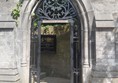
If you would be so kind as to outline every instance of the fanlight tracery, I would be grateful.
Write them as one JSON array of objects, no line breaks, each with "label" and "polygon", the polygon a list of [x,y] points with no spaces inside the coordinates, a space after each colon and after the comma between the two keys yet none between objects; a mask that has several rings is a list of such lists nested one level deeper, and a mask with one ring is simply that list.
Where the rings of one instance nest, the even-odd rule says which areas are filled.
[{"label": "fanlight tracery", "polygon": [[70,0],[42,0],[42,3],[38,5],[38,6],[35,12],[37,16],[41,19],[56,19],[54,20],[59,19],[70,19],[76,16],[76,12],[74,11],[76,11],[73,6]]}]

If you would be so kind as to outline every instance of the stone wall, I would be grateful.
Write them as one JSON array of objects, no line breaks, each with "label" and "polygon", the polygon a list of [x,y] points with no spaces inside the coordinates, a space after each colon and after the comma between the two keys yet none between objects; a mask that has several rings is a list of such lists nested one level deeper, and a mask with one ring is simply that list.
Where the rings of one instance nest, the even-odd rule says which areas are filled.
[{"label": "stone wall", "polygon": [[19,77],[17,69],[16,57],[14,53],[14,32],[13,28],[0,28],[0,52],[1,50],[0,55],[0,82],[3,83],[7,81],[8,82],[13,82],[11,83],[16,82],[19,80]]},{"label": "stone wall", "polygon": [[97,29],[96,36],[96,42],[97,40],[96,45],[96,56],[97,62],[96,60],[96,65],[102,65],[104,62],[104,65],[114,65],[115,61],[114,63],[115,57],[115,42],[114,33],[113,29]]},{"label": "stone wall", "polygon": [[15,29],[16,26],[14,21],[11,16],[11,12],[16,5],[17,1],[18,0],[0,0],[0,83],[19,83],[20,77],[19,78],[19,73],[17,67],[16,55],[14,54],[16,54],[15,51],[15,31],[16,27]]},{"label": "stone wall", "polygon": [[[96,64],[92,66],[92,83],[117,83],[118,73],[118,51],[117,53],[118,50],[117,36],[115,27],[117,27],[117,21],[114,23],[116,19],[114,17],[115,14],[118,13],[118,0],[90,0],[92,5],[95,16],[96,24]],[[30,46],[24,46],[24,48],[23,47],[28,40],[27,41],[28,37],[30,40],[30,36],[26,36],[25,35],[23,40],[22,36],[23,38],[23,31],[24,29],[24,34],[26,35],[30,34],[29,30],[31,29],[27,26],[27,28],[23,29],[24,27],[16,27],[15,23],[11,16],[11,12],[14,7],[15,9],[16,3],[20,0],[0,0],[0,52],[0,82],[2,83],[6,82],[11,83],[18,81],[20,79],[19,77],[19,73],[22,72],[21,69],[21,60],[24,52],[24,56],[25,55],[29,53],[25,52],[28,48],[26,48]],[[25,0],[25,2],[23,6],[24,7],[22,11],[24,11],[28,0]],[[25,14],[22,12],[24,16],[27,15],[25,16],[29,15],[29,10],[26,10]],[[88,0],[82,0],[86,6],[87,7],[88,5],[86,1]],[[25,76],[25,73],[23,73],[27,80],[28,80],[27,76]],[[90,12],[91,10],[89,11],[89,7],[87,11],[88,12]],[[28,71],[26,70],[30,68],[27,68],[23,70]],[[26,58],[29,57],[28,55]],[[21,50],[23,49],[25,49],[25,50]]]},{"label": "stone wall", "polygon": [[114,83],[118,82],[116,80],[118,76],[118,73],[117,68],[118,70],[117,63],[118,65],[117,60],[116,49],[116,45],[115,30],[116,32],[115,26],[116,28],[114,21],[115,20],[114,17],[114,13],[117,13],[118,11],[118,1],[116,0],[91,0],[91,4],[92,4],[95,16],[96,22],[96,64],[97,65],[93,66],[92,79],[93,77],[92,83]]},{"label": "stone wall", "polygon": [[19,0],[0,0],[0,21],[13,21],[12,16],[11,18],[11,13],[13,9],[14,8],[15,8],[18,1]]}]

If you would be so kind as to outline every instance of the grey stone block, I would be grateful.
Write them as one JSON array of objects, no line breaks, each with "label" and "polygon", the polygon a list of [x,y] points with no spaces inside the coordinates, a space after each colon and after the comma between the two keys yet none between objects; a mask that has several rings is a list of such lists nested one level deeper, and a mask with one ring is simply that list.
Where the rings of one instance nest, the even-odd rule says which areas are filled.
[{"label": "grey stone block", "polygon": [[100,27],[105,28],[103,27],[107,28],[111,27],[109,28],[115,28],[114,22],[110,20],[111,21],[107,20],[109,21],[105,20],[107,21],[96,21],[96,27],[99,28]]},{"label": "grey stone block", "polygon": [[110,30],[106,29],[104,30],[100,29],[102,30],[96,32],[96,38],[97,42],[114,42],[114,33]]},{"label": "grey stone block", "polygon": [[118,65],[110,66],[112,65],[95,65],[97,66],[93,67],[93,71],[102,72],[118,72]]},{"label": "grey stone block", "polygon": [[112,83],[112,79],[110,78],[92,78],[92,82],[90,83]]},{"label": "grey stone block", "polygon": [[15,28],[16,25],[14,21],[12,22],[7,22],[9,21],[5,22],[0,22],[0,28]]},{"label": "grey stone block", "polygon": [[17,68],[0,68],[0,83],[19,83],[20,79],[19,72],[18,74]]},{"label": "grey stone block", "polygon": [[96,78],[118,78],[118,72],[98,72],[94,71],[96,72],[92,72],[92,76]]}]

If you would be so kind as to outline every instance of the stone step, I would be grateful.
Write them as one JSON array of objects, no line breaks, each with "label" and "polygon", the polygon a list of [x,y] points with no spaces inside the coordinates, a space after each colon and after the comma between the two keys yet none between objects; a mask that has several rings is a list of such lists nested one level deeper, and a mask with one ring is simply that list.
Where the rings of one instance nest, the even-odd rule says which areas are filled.
[{"label": "stone step", "polygon": [[18,69],[12,69],[8,68],[10,69],[0,69],[0,83],[19,83],[20,79],[19,74],[17,70]]}]

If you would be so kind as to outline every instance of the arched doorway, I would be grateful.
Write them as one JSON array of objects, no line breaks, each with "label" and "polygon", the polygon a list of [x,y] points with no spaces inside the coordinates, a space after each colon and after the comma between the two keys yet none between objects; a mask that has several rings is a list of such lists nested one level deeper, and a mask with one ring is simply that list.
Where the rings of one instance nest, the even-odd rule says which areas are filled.
[{"label": "arched doorway", "polygon": [[[88,81],[91,77],[91,69],[93,65],[94,65],[96,60],[95,59],[95,20],[93,10],[91,5],[89,1],[90,0],[72,0],[73,5],[74,3],[74,9],[75,7],[78,16],[80,17],[78,21],[80,21],[81,25],[81,47],[82,63],[82,80],[83,82],[81,83],[85,83],[88,82]],[[30,47],[31,41],[30,43],[31,37],[31,30],[30,32],[32,17],[30,16],[34,15],[34,11],[43,0],[33,0],[29,1],[24,1],[23,6],[23,8],[21,12],[22,14],[20,15],[24,18],[21,19],[21,24],[18,26],[22,27],[17,29],[20,29],[22,33],[22,37],[23,41],[22,39],[23,44],[21,50],[23,50],[22,54],[18,56],[22,57],[21,58],[21,68],[20,66],[19,70],[22,70],[21,76],[22,82],[29,83],[29,72],[30,66],[29,68],[30,57],[31,53],[30,55],[30,49],[31,51]],[[17,48],[19,44],[20,43],[16,43]],[[68,19],[68,22],[70,22],[70,19]],[[42,19],[41,21],[43,22]],[[18,47],[17,49],[19,49]]]},{"label": "arched doorway", "polygon": [[[32,33],[31,39],[32,37],[31,43],[32,41],[31,55],[31,79],[33,75],[33,77],[36,81],[36,82],[40,83],[41,77],[41,62],[42,48],[46,53],[48,48],[48,51],[50,54],[49,49],[50,51],[53,47],[53,50],[56,50],[55,46],[57,46],[58,45],[54,44],[55,42],[51,42],[55,45],[53,45],[51,49],[49,46],[51,45],[49,43],[45,45],[44,41],[42,42],[43,38],[45,41],[47,36],[47,38],[54,36],[53,34],[51,35],[42,35],[41,25],[44,24],[69,24],[70,30],[69,38],[70,44],[69,43],[70,61],[70,79],[69,83],[82,83],[82,62],[81,45],[81,26],[80,17],[77,13],[77,12],[72,3],[71,0],[42,0],[37,6],[34,12],[35,14],[32,19],[32,24],[33,22],[32,30],[31,35]],[[57,36],[57,34],[54,35]],[[38,48],[37,46],[38,44]],[[32,51],[33,50],[35,51]],[[66,52],[65,53],[66,55]]]}]

